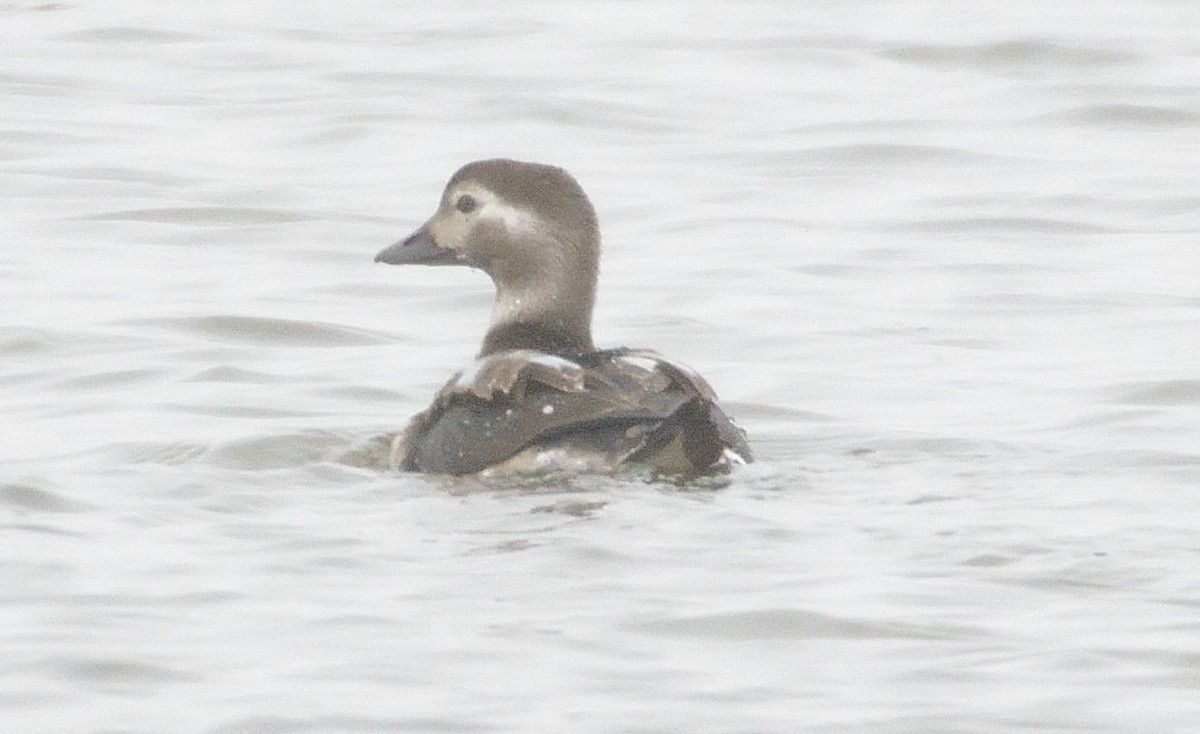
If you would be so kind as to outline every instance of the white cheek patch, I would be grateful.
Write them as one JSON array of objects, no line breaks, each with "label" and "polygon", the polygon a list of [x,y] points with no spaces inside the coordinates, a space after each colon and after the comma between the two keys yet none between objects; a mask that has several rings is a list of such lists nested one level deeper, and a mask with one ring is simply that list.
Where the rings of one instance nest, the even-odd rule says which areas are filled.
[{"label": "white cheek patch", "polygon": [[526,210],[511,205],[499,200],[493,200],[484,205],[481,211],[481,218],[487,219],[501,223],[509,232],[515,235],[526,234],[535,231],[538,227],[539,220],[537,216]]},{"label": "white cheek patch", "polygon": [[537,231],[540,226],[540,220],[533,212],[513,205],[505,201],[490,190],[471,181],[455,189],[450,200],[456,202],[460,197],[469,195],[475,199],[478,205],[474,217],[479,220],[501,225],[512,235],[521,236]]}]

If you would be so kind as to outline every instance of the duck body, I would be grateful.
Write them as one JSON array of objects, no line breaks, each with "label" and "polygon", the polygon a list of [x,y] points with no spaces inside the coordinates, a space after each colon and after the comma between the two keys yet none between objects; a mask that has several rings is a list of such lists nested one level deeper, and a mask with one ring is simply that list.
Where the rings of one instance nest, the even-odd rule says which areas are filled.
[{"label": "duck body", "polygon": [[725,471],[732,465],[753,460],[745,437],[718,405],[714,391],[700,375],[649,350],[621,349],[596,350],[591,341],[590,324],[599,257],[599,235],[594,211],[579,185],[562,168],[498,159],[469,163],[451,177],[436,215],[408,237],[381,251],[375,260],[392,264],[465,264],[485,270],[498,287],[491,323],[478,359],[448,381],[428,408],[415,416],[393,442],[390,464],[397,469],[435,474],[538,474],[561,470],[600,473],[645,470],[657,475],[685,477]]},{"label": "duck body", "polygon": [[572,359],[529,350],[504,351],[485,357],[450,380],[427,410],[416,416],[394,445],[393,464],[403,470],[459,475],[483,472],[541,473],[552,469],[611,473],[624,468],[648,468],[661,475],[698,475],[750,456],[743,434],[721,411],[708,384],[696,374],[647,350],[618,349],[594,352]]}]

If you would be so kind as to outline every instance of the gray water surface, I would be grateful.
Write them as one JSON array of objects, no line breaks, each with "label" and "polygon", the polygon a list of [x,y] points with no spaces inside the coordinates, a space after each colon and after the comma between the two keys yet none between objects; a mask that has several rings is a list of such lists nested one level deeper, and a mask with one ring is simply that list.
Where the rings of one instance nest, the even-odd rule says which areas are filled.
[{"label": "gray water surface", "polygon": [[[1191,1],[1047,3],[823,2],[175,3],[129,0],[104,4],[0,3],[0,404],[0,721],[7,732],[155,733],[411,732],[840,732],[1197,732],[1200,724],[1200,7]],[[387,473],[372,439],[397,428],[476,352],[490,308],[491,286],[477,271],[375,266],[372,255],[428,217],[449,174],[465,161],[499,155],[558,164],[573,172],[596,202],[606,240],[595,331],[599,344],[654,348],[705,373],[749,434],[760,460],[715,489],[580,478],[565,483],[494,485]]]}]

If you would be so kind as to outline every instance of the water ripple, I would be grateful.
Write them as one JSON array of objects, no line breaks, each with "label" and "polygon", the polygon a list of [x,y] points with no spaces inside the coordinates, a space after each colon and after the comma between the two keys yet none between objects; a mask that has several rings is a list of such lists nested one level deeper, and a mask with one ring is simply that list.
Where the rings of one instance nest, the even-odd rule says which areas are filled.
[{"label": "water ripple", "polygon": [[884,229],[891,231],[924,232],[947,234],[951,233],[956,234],[982,232],[998,232],[1012,234],[1105,234],[1118,232],[1122,230],[1093,223],[1061,218],[1022,216],[999,217],[929,218],[886,225]]},{"label": "water ripple", "polygon": [[926,626],[885,621],[871,621],[855,618],[833,616],[799,609],[755,609],[742,612],[682,616],[628,624],[633,630],[678,636],[741,640],[782,639],[879,639],[946,640],[962,637],[968,631],[950,626]]},{"label": "water ripple", "polygon": [[204,39],[201,35],[166,30],[158,28],[113,26],[89,29],[67,33],[57,37],[63,40],[90,42],[153,43],[195,42]]},{"label": "water ripple", "polygon": [[261,208],[222,206],[206,206],[202,207],[168,207],[111,211],[82,216],[77,218],[86,221],[112,221],[117,222],[132,221],[186,225],[221,226],[235,226],[292,223],[312,221],[316,217],[306,212]]},{"label": "water ripple", "polygon": [[949,45],[913,45],[889,49],[879,53],[881,57],[921,66],[956,69],[973,68],[995,70],[1051,73],[1053,69],[1086,68],[1103,68],[1134,63],[1140,59],[1139,55],[1126,51],[1094,47],[1080,47],[1064,45],[1050,40],[1021,39],[1000,42],[961,46]]},{"label": "water ripple", "polygon": [[72,512],[84,509],[88,506],[68,498],[60,493],[32,483],[5,483],[0,486],[0,506],[15,510],[46,512]]},{"label": "water ripple", "polygon": [[230,315],[217,316],[167,317],[130,320],[122,323],[133,325],[165,328],[227,343],[285,347],[336,347],[359,346],[388,343],[392,340],[381,332],[329,323],[286,319]]},{"label": "water ripple", "polygon": [[1200,380],[1174,379],[1176,380],[1152,381],[1121,386],[1113,389],[1116,394],[1112,401],[1118,403],[1151,406],[1176,405],[1200,405]]},{"label": "water ripple", "polygon": [[1177,128],[1194,128],[1200,120],[1200,114],[1178,108],[1147,105],[1125,104],[1096,104],[1075,107],[1065,111],[1039,116],[1035,120],[1057,127],[1064,124],[1105,128],[1150,129]]},{"label": "water ripple", "polygon": [[227,468],[256,471],[268,470],[300,466],[316,462],[333,460],[349,445],[349,440],[341,434],[332,431],[316,430],[306,430],[298,433],[252,437],[224,442],[208,450],[204,457],[206,462]]},{"label": "water ripple", "polygon": [[141,687],[149,683],[196,681],[202,679],[201,675],[178,669],[134,660],[113,658],[93,659],[64,659],[46,660],[39,667],[47,668],[74,682],[89,685],[124,685]]}]

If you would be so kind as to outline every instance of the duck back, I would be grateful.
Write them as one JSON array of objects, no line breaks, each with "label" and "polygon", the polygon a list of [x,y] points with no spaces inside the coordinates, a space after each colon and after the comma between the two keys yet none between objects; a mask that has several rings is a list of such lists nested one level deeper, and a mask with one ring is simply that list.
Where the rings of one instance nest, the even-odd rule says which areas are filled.
[{"label": "duck back", "polygon": [[605,471],[642,467],[661,474],[692,475],[719,469],[723,462],[751,460],[744,435],[721,410],[709,385],[692,371],[645,350],[618,349],[594,352],[571,359],[525,349],[489,355],[448,382],[429,409],[417,415],[395,442],[392,463],[405,470],[454,475],[473,474],[490,468],[522,473],[574,467]]}]

